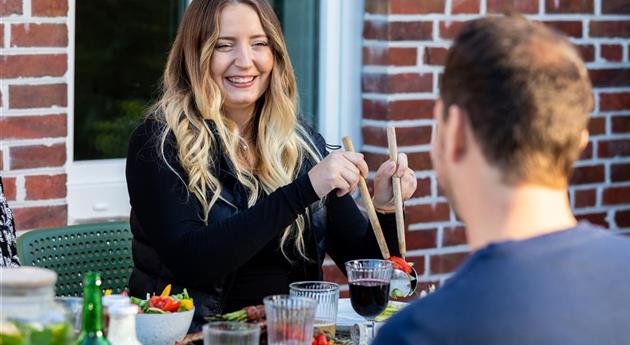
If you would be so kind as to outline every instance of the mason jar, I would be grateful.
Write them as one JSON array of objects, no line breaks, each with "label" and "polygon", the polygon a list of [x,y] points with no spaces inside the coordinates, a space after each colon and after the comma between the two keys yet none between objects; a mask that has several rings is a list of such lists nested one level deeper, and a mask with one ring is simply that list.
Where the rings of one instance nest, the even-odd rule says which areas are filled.
[{"label": "mason jar", "polygon": [[65,345],[71,341],[71,331],[70,314],[64,307],[55,302],[54,286],[58,275],[53,271],[47,269],[34,267],[21,267],[19,268],[0,268],[0,320],[0,344],[12,344]]}]

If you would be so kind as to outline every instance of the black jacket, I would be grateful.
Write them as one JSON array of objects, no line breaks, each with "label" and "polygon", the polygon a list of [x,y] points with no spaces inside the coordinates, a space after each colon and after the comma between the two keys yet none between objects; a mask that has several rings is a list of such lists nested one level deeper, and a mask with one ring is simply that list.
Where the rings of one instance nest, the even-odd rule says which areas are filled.
[{"label": "black jacket", "polygon": [[[175,293],[186,287],[196,303],[194,329],[203,323],[203,317],[223,313],[224,295],[234,280],[234,273],[273,238],[310,207],[310,212],[304,235],[307,255],[312,261],[301,259],[296,255],[294,280],[322,280],[322,262],[327,252],[344,273],[343,262],[358,258],[377,258],[382,257],[370,226],[350,196],[336,197],[333,192],[327,197],[325,204],[319,201],[307,175],[314,163],[305,159],[297,178],[293,182],[263,197],[252,207],[248,209],[245,189],[234,177],[232,164],[222,152],[220,145],[212,154],[216,164],[211,168],[222,184],[221,197],[210,210],[207,225],[201,219],[201,206],[193,195],[188,192],[183,181],[188,178],[178,162],[174,136],[170,133],[165,148],[164,157],[169,164],[165,163],[159,151],[159,136],[163,124],[149,118],[133,132],[130,142],[126,171],[128,189],[132,208],[130,220],[134,239],[132,246],[134,265],[129,284],[131,296],[145,297],[147,293],[158,293],[171,282]],[[396,253],[395,217],[391,215],[378,215],[391,250]],[[320,135],[310,129],[313,141],[322,155],[326,155],[326,143]],[[216,140],[220,142],[213,123],[208,121]]]}]

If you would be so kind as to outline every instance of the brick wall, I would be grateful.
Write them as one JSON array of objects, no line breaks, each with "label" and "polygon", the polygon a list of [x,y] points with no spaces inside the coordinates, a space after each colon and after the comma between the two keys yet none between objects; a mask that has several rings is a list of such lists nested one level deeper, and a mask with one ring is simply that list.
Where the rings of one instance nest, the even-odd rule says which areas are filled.
[{"label": "brick wall", "polygon": [[[438,85],[448,47],[462,22],[484,15],[515,11],[526,14],[529,18],[541,21],[565,33],[578,48],[587,64],[594,85],[595,107],[590,125],[591,140],[576,168],[570,189],[570,199],[577,216],[608,227],[615,232],[630,232],[630,1],[621,0],[366,0],[363,39],[363,149],[370,167],[374,170],[387,156],[386,126],[393,125],[397,127],[399,150],[407,153],[418,178],[418,190],[413,199],[406,203],[407,240],[410,260],[415,262],[422,281],[442,282],[467,255],[464,227],[457,223],[445,197],[439,194],[429,158],[432,125],[432,106],[439,92]],[[335,267],[329,265],[325,271],[328,279],[344,281]]]},{"label": "brick wall", "polygon": [[68,0],[1,0],[0,5],[0,173],[5,185],[5,192],[15,216],[17,230],[66,225],[67,220],[66,185],[66,176],[68,121],[67,117],[68,97],[68,30],[67,22]]}]

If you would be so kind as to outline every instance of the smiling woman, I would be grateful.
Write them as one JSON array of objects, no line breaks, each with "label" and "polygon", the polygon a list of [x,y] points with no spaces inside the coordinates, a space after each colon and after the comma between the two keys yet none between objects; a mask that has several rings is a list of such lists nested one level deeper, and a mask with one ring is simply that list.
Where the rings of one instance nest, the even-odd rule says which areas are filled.
[{"label": "smiling woman", "polygon": [[[262,301],[264,296],[288,292],[288,285],[296,280],[322,280],[322,264],[327,252],[340,268],[350,259],[380,257],[380,251],[371,227],[350,196],[361,176],[367,177],[367,166],[361,154],[350,152],[327,153],[325,139],[300,119],[297,83],[278,19],[267,0],[193,0],[185,14],[170,53],[164,74],[162,95],[145,121],[133,133],[129,147],[126,174],[131,206],[134,267],[129,283],[131,295],[140,297],[157,292],[171,282],[175,293],[187,288],[195,304],[194,330],[200,327],[205,316],[233,311]],[[400,154],[397,165],[386,161],[377,171],[374,186],[374,205],[383,212],[378,216],[392,248],[397,244],[395,224],[391,178],[394,173],[402,177],[403,193],[407,199],[416,188],[416,181],[409,172],[406,155]],[[348,249],[347,243],[361,244]]]}]

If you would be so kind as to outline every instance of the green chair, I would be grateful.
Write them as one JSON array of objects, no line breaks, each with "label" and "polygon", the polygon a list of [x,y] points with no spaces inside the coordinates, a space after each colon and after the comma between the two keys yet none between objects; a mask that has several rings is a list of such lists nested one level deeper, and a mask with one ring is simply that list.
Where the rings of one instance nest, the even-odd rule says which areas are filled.
[{"label": "green chair", "polygon": [[113,293],[118,293],[126,289],[133,264],[131,253],[131,242],[132,236],[128,222],[115,222],[110,223],[88,224],[56,228],[35,230],[27,232],[18,237],[17,242],[18,255],[23,265],[37,266],[54,270],[58,275],[56,290],[57,296],[82,296],[82,277],[84,272],[93,271],[100,272],[102,277],[103,289],[112,289]]}]

